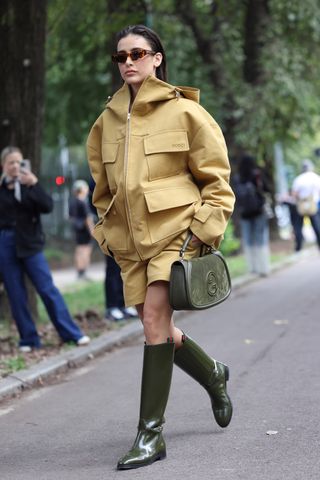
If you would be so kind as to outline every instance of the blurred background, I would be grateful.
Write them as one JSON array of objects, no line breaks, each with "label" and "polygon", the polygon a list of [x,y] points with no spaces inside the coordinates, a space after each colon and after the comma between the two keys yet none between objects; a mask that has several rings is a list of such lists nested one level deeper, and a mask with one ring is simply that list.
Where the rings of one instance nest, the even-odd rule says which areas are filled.
[{"label": "blurred background", "polygon": [[[161,36],[168,55],[169,81],[174,84],[194,86],[201,89],[201,102],[221,126],[227,141],[233,175],[237,169],[237,161],[243,152],[251,152],[267,173],[272,187],[272,205],[276,215],[270,222],[273,239],[286,234],[290,222],[286,206],[277,204],[277,198],[289,189],[304,157],[312,159],[318,172],[320,164],[320,135],[319,131],[320,83],[319,49],[320,41],[320,5],[318,0],[248,0],[244,1],[178,0],[23,0],[2,0],[0,4],[0,149],[9,144],[19,145],[55,201],[54,213],[43,218],[49,238],[70,238],[67,206],[72,182],[78,178],[89,179],[85,148],[85,142],[91,125],[103,109],[105,101],[120,85],[117,67],[111,64],[110,55],[114,49],[113,39],[116,32],[128,24],[143,23],[156,30]],[[232,236],[238,232],[236,211],[233,218]]]},{"label": "blurred background", "polygon": [[[79,178],[89,181],[90,177],[86,156],[85,143],[92,124],[102,111],[106,101],[121,85],[117,67],[111,63],[110,56],[116,49],[113,40],[116,32],[130,24],[143,23],[157,31],[162,38],[168,58],[170,84],[200,87],[202,104],[221,126],[227,142],[232,172],[231,183],[236,178],[240,158],[245,154],[253,155],[266,175],[270,189],[270,205],[273,211],[269,222],[271,237],[271,262],[276,262],[294,253],[294,242],[288,206],[282,200],[290,190],[294,177],[300,172],[302,159],[307,157],[313,161],[316,173],[320,173],[320,48],[320,0],[216,0],[0,0],[0,149],[10,144],[20,147],[45,188],[53,197],[55,206],[52,214],[42,216],[47,238],[45,253],[52,269],[72,267],[74,246],[68,211],[68,203],[74,181]],[[67,276],[64,269],[58,278],[72,315],[92,338],[109,328],[104,321],[105,297],[102,283],[105,270],[103,255],[95,245],[93,260],[99,268],[99,281],[69,287],[65,285],[67,277],[74,282],[74,272]],[[26,359],[15,354],[16,336],[3,289],[0,283],[0,376],[26,367]],[[227,256],[232,279],[245,273],[247,269],[241,248],[239,208],[236,208],[221,245],[222,252]],[[58,348],[42,305],[33,293],[31,300],[33,314],[39,323],[43,342],[47,347],[42,356]],[[315,240],[307,217],[304,223],[304,236],[307,243]]]}]

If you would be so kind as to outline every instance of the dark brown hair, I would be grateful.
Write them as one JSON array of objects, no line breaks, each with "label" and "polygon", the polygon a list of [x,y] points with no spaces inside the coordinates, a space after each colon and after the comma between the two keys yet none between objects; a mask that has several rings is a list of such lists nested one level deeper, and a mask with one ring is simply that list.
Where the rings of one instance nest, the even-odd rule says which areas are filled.
[{"label": "dark brown hair", "polygon": [[139,35],[145,38],[151,47],[152,51],[161,53],[163,58],[161,63],[156,69],[156,77],[161,80],[166,82],[167,80],[166,55],[161,41],[159,36],[155,32],[149,28],[143,25],[133,25],[125,28],[116,34],[116,43],[118,43],[121,39],[126,37],[131,34],[134,35]]}]

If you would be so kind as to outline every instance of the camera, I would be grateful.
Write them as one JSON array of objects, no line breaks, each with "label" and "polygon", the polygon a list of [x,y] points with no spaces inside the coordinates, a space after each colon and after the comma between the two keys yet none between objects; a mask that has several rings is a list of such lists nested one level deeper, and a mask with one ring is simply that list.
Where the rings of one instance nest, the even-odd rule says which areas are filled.
[{"label": "camera", "polygon": [[31,171],[31,163],[29,159],[23,159],[21,162],[20,166],[20,170],[23,172],[24,171]]}]

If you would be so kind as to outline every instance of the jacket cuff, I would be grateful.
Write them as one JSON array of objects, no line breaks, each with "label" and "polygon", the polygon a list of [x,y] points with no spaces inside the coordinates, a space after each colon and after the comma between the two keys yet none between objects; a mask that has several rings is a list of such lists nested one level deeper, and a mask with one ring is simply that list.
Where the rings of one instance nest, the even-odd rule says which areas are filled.
[{"label": "jacket cuff", "polygon": [[202,206],[195,215],[190,227],[193,234],[198,237],[201,241],[207,245],[212,246],[216,249],[218,248],[223,238],[224,229],[223,232],[219,226],[226,224],[225,219],[222,212],[221,213],[221,208],[215,208],[207,204],[203,204]]},{"label": "jacket cuff", "polygon": [[103,231],[103,227],[102,225],[103,219],[100,219],[100,220],[94,227],[93,233],[92,234],[96,241],[97,241],[100,248],[104,254],[110,256],[114,257],[113,256],[112,252],[108,249],[106,240]]}]

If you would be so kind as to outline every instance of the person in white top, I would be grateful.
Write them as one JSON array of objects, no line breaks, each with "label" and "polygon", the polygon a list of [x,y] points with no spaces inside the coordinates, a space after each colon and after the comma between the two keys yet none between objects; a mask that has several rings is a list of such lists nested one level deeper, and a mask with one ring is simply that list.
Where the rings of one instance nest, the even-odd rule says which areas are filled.
[{"label": "person in white top", "polygon": [[320,249],[320,221],[318,209],[318,206],[320,198],[320,176],[314,172],[314,166],[311,160],[305,159],[302,164],[302,173],[295,178],[293,182],[292,189],[293,196],[296,198],[298,214],[297,223],[297,244],[296,249],[297,251],[301,250],[303,241],[302,229],[303,227],[303,221],[305,216],[309,217],[316,237],[317,243]]}]

